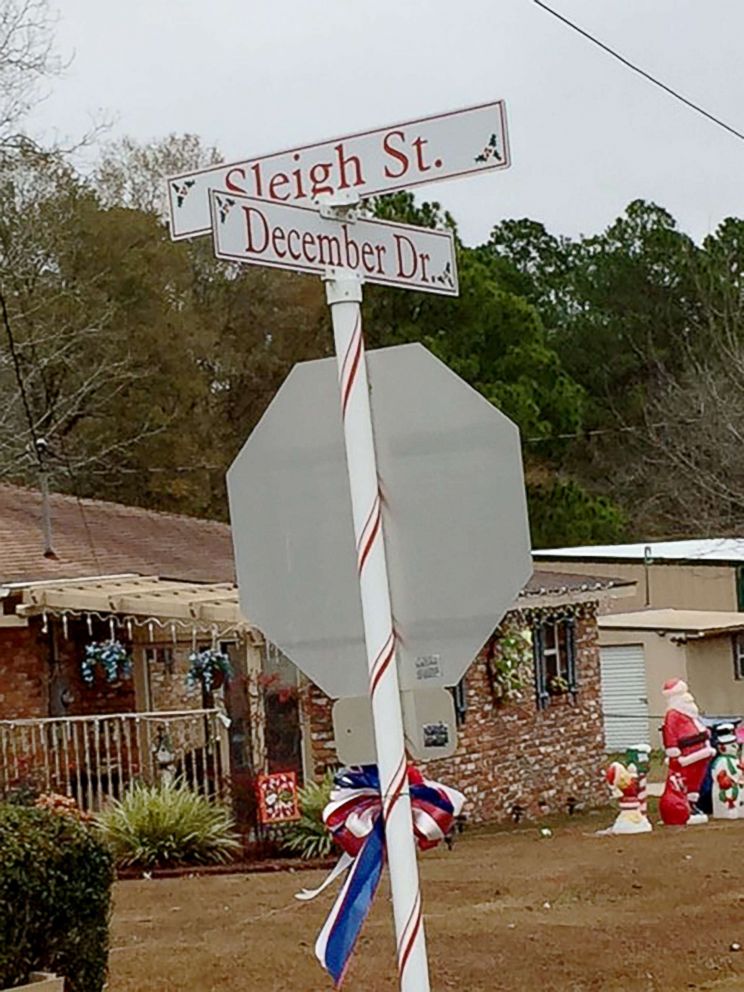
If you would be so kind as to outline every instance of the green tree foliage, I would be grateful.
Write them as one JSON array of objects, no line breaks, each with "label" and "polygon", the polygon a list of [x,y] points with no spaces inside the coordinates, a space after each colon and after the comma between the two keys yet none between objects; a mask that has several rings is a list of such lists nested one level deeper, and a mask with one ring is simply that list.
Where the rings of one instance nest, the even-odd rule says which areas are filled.
[{"label": "green tree foliage", "polygon": [[669,213],[657,205],[636,201],[604,233],[572,241],[554,238],[531,221],[505,222],[495,228],[487,248],[512,270],[512,282],[538,308],[564,369],[585,391],[583,427],[561,457],[561,468],[586,490],[600,493],[622,507],[627,527],[646,535],[710,532],[732,524],[731,468],[722,469],[728,444],[737,431],[734,376],[741,356],[741,222],[729,220],[699,247],[681,231]]},{"label": "green tree foliage", "polygon": [[[35,481],[34,439],[47,439],[56,488],[183,512],[225,517],[224,472],[295,362],[329,356],[333,343],[320,280],[215,260],[208,239],[171,243],[163,216],[163,174],[218,162],[220,155],[193,136],[171,136],[143,146],[126,139],[106,148],[90,182],[80,177],[61,154],[14,147],[0,161],[0,386],[8,400],[0,410],[0,473],[8,479]],[[376,286],[365,287],[364,321],[368,348],[420,341],[520,426],[535,545],[615,540],[642,529],[644,535],[724,526],[739,518],[739,485],[729,467],[721,473],[719,454],[744,433],[736,412],[741,362],[744,237],[742,222],[730,220],[697,246],[661,207],[637,200],[602,233],[574,240],[552,234],[533,219],[501,220],[485,245],[463,246],[454,220],[441,205],[401,193],[368,201],[363,208],[370,216],[453,231],[462,290],[459,299]],[[682,499],[692,480],[707,497]]]},{"label": "green tree foliage", "polygon": [[[457,244],[460,296],[455,299],[420,293],[401,293],[377,287],[366,288],[365,327],[369,344],[376,347],[419,340],[519,425],[526,443],[525,453],[533,544],[571,543],[589,530],[600,540],[611,540],[622,531],[622,516],[604,501],[597,501],[574,483],[568,489],[570,500],[562,487],[546,488],[540,480],[547,465],[557,469],[568,447],[562,437],[580,431],[584,422],[587,391],[566,370],[553,337],[543,321],[539,308],[543,304],[549,316],[557,306],[558,289],[568,267],[564,246],[533,222],[516,222],[503,230],[515,258],[504,257],[489,246],[473,249]],[[402,193],[373,202],[375,215],[424,226],[457,228],[438,203],[417,205],[411,194]],[[554,515],[546,511],[547,492],[559,500]]]},{"label": "green tree foliage", "polygon": [[570,544],[589,545],[621,541],[626,536],[628,524],[626,514],[606,497],[591,495],[574,480],[563,480],[559,478],[548,483],[533,483],[529,489],[529,504],[531,531],[533,546],[539,548],[557,547],[568,534]]}]

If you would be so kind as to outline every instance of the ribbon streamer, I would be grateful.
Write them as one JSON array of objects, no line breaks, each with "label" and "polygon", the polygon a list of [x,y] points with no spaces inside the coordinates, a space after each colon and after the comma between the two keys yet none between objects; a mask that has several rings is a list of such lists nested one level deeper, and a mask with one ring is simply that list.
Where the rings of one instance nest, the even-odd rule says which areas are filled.
[{"label": "ribbon streamer", "polygon": [[[346,878],[316,941],[315,954],[338,988],[342,982],[356,943],[380,882],[384,860],[385,839],[379,778],[376,765],[341,770],[336,774],[329,804],[323,810],[323,820],[344,853],[335,867],[318,888],[297,893],[296,898],[305,901],[313,899],[346,872]],[[460,792],[438,783],[426,780],[416,768],[408,765],[407,776],[412,806],[414,835],[418,848],[427,850],[437,846],[451,829],[464,804],[464,797]]]}]

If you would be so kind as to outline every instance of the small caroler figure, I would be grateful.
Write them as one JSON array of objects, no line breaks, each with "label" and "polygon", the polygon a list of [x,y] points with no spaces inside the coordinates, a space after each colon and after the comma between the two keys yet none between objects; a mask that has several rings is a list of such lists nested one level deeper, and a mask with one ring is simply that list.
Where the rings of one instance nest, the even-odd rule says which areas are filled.
[{"label": "small caroler figure", "polygon": [[644,743],[630,746],[626,749],[625,759],[628,770],[636,772],[638,779],[638,795],[642,814],[646,816],[648,809],[648,802],[647,783],[650,764],[650,755],[651,749],[650,745]]},{"label": "small caroler figure", "polygon": [[714,818],[727,818],[734,819],[739,817],[740,804],[739,799],[741,790],[740,781],[741,768],[739,762],[738,748],[733,723],[721,723],[716,726],[715,735],[717,754],[711,762],[712,814]]},{"label": "small caroler figure", "polygon": [[642,811],[639,796],[639,779],[635,769],[626,767],[621,762],[613,762],[609,767],[606,773],[606,780],[612,790],[614,795],[619,797],[619,805],[620,811],[613,825],[607,833],[613,834],[632,834],[648,832],[652,830],[652,826],[646,815]]},{"label": "small caroler figure", "polygon": [[667,707],[662,730],[663,741],[669,767],[668,780],[675,776],[683,781],[690,809],[689,824],[707,822],[707,816],[698,809],[697,803],[701,786],[709,761],[716,753],[709,744],[710,732],[699,718],[699,710],[685,682],[680,679],[671,679],[664,684],[663,693],[667,699]]}]

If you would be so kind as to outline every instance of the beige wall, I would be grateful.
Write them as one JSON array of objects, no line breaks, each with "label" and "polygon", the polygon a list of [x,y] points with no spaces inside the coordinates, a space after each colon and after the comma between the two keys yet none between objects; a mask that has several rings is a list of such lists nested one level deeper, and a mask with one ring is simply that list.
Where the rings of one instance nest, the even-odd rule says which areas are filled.
[{"label": "beige wall", "polygon": [[686,646],[687,651],[689,676],[688,683],[701,711],[705,715],[715,716],[744,715],[744,681],[735,679],[734,674],[733,647],[730,634],[688,642]]},{"label": "beige wall", "polygon": [[605,630],[600,632],[600,646],[639,644],[643,646],[646,665],[650,741],[653,747],[661,746],[659,730],[666,707],[666,701],[662,694],[661,688],[664,682],[675,677],[684,678],[698,705],[703,716],[744,716],[744,680],[735,680],[731,634],[683,642],[651,632]]},{"label": "beige wall", "polygon": [[647,607],[731,611],[738,610],[736,591],[736,567],[727,565],[681,564],[653,564],[648,567],[649,604],[646,595],[646,567],[641,563],[578,561],[544,561],[538,558],[535,565],[539,570],[614,577],[635,581],[637,585],[634,595],[616,599],[608,599],[602,603],[601,613],[623,613]]},{"label": "beige wall", "polygon": [[[684,643],[675,642],[669,633],[662,635],[655,632],[600,630],[600,646],[643,644],[646,670],[650,739],[653,747],[660,746],[659,727],[667,705],[660,689],[667,679],[679,677],[688,682],[703,715],[725,715],[744,714],[744,682],[734,680],[731,640],[728,636]],[[726,611],[738,611],[735,566],[679,563],[653,564],[646,569],[643,563],[602,562],[565,560],[548,562],[537,559],[537,567],[542,570],[628,579],[637,583],[635,594],[623,598],[602,600],[600,613],[624,613],[646,608],[668,608]]]},{"label": "beige wall", "polygon": [[646,675],[650,740],[652,747],[661,747],[659,730],[667,704],[661,690],[664,682],[675,677],[682,678],[689,683],[687,654],[685,645],[673,642],[668,636],[661,636],[653,632],[600,630],[600,648],[606,646],[639,644],[643,646],[646,665]]}]

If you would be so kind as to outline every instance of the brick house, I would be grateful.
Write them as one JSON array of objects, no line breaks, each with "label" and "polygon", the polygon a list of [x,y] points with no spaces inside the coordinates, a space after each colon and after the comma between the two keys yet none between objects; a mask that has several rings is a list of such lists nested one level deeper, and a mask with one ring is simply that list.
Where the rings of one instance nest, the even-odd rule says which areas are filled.
[{"label": "brick house", "polygon": [[[66,496],[50,497],[51,551],[42,540],[42,505],[39,493],[3,484],[0,488],[0,793],[24,783],[73,795],[86,807],[97,808],[110,795],[119,796],[132,778],[156,779],[169,755],[176,772],[200,788],[225,795],[228,777],[239,780],[243,771],[255,772],[265,760],[265,723],[277,694],[257,692],[257,679],[265,667],[263,639],[241,617],[237,604],[230,529],[224,524]],[[235,674],[227,692],[188,686],[189,657],[194,650],[218,645],[230,656]],[[84,678],[85,647],[113,640],[123,646],[129,662],[111,681],[98,666],[90,685]],[[299,720],[294,718],[294,751],[299,753]],[[277,761],[290,760],[292,749],[278,749]],[[229,734],[225,710],[228,705],[234,712]],[[241,732],[247,724],[258,729],[253,735]]]},{"label": "brick house", "polygon": [[[453,757],[427,764],[427,773],[462,790],[467,797],[466,814],[472,822],[506,821],[607,803],[607,791],[602,774],[605,759],[600,687],[600,668],[597,619],[598,605],[609,597],[629,595],[635,584],[583,575],[567,575],[537,571],[454,693],[459,726],[457,751]],[[309,694],[307,744],[311,768],[319,775],[337,764],[331,719],[332,701],[314,687]],[[506,698],[499,688],[497,664],[505,631],[528,632],[531,644],[524,660],[521,687]]]},{"label": "brick house", "polygon": [[[174,753],[177,771],[206,789],[226,775],[247,795],[252,777],[260,771],[295,768],[307,779],[337,764],[331,725],[331,701],[298,676],[296,669],[241,616],[237,599],[230,529],[224,524],[65,496],[50,497],[53,554],[44,554],[39,493],[0,484],[0,791],[21,776],[30,760],[46,787],[76,795],[86,805],[95,807],[135,777],[157,777],[161,751]],[[497,820],[603,802],[607,795],[601,781],[604,745],[600,701],[596,613],[599,602],[627,593],[635,584],[591,576],[537,572],[454,693],[459,725],[459,748],[452,758],[429,765],[431,773],[465,790],[472,821]],[[191,651],[217,643],[230,655],[234,678],[208,698],[185,685]],[[113,638],[125,645],[132,661],[131,676],[85,684],[80,667],[87,644]],[[531,644],[522,652],[520,686],[506,695],[499,677],[508,631],[529,632]]]}]

